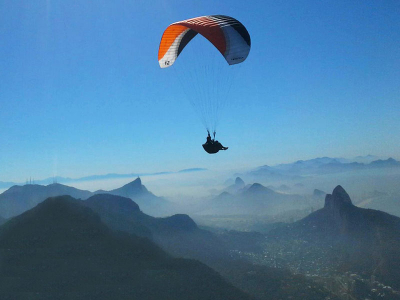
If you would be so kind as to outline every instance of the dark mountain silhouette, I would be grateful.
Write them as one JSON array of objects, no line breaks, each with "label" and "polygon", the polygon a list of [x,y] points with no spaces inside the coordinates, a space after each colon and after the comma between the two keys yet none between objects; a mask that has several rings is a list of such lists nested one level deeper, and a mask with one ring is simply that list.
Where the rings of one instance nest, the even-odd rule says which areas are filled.
[{"label": "dark mountain silhouette", "polygon": [[364,209],[354,206],[348,194],[341,186],[337,186],[332,193],[326,195],[324,208],[314,212],[302,220],[270,232],[270,240],[289,241],[295,241],[302,240],[308,242],[304,244],[299,243],[299,253],[306,251],[313,253],[312,257],[318,257],[324,253],[324,261],[335,262],[340,270],[356,271],[371,275],[377,275],[383,282],[400,288],[400,262],[398,258],[400,254],[400,218],[388,214],[380,211],[369,209]]},{"label": "dark mountain silhouette", "polygon": [[98,214],[105,223],[112,228],[134,234],[151,238],[171,253],[178,256],[187,257],[188,251],[196,250],[200,254],[205,252],[209,256],[219,256],[223,251],[221,247],[210,232],[198,228],[195,222],[188,215],[179,214],[163,218],[155,218],[144,213],[135,205],[129,204],[130,199],[119,196],[103,194],[99,194],[91,197],[84,203]]},{"label": "dark mountain silhouette", "polygon": [[6,222],[6,219],[1,216],[0,217],[0,226]]},{"label": "dark mountain silhouette", "polygon": [[192,219],[186,215],[179,214],[163,218],[156,218],[148,215],[142,212],[137,204],[129,198],[108,194],[99,194],[91,197],[85,201],[85,205],[89,207],[94,211],[99,214],[104,222],[112,228],[124,231],[138,235],[152,238],[155,235],[163,235],[167,233],[197,230],[197,226]]},{"label": "dark mountain silhouette", "polygon": [[[165,218],[155,218],[147,215],[140,211],[137,206],[130,203],[130,199],[118,196],[104,194],[99,194],[92,197],[83,203],[100,215],[102,221],[112,228],[135,234],[142,234],[145,226],[150,232],[150,238],[172,255],[181,257],[198,259],[215,269],[236,286],[244,290],[258,299],[322,299],[329,295],[320,285],[311,284],[313,288],[308,288],[310,282],[301,276],[295,276],[286,271],[280,271],[266,267],[254,265],[245,261],[230,258],[232,250],[247,251],[255,249],[256,242],[263,238],[261,234],[250,233],[226,232],[222,237],[205,230],[199,228],[189,216],[180,214]],[[114,208],[109,207],[114,203]]]},{"label": "dark mountain silhouette", "polygon": [[[2,254],[2,264],[0,270],[0,295],[2,299],[251,299],[247,295],[224,281],[216,272],[198,261],[172,258],[162,250],[147,239],[125,234],[113,232],[101,222],[99,216],[81,202],[68,196],[63,196],[48,199],[32,209],[10,220],[0,228],[0,250]],[[130,209],[135,209],[135,205],[130,205]]]},{"label": "dark mountain silhouette", "polygon": [[149,228],[142,224],[142,219],[151,219],[152,217],[146,215],[142,212],[137,204],[129,198],[117,196],[109,194],[97,194],[87,199],[84,204],[100,215],[101,219],[105,223],[111,228],[115,230],[125,231],[142,237],[146,237],[152,239],[152,234]]},{"label": "dark mountain silhouette", "polygon": [[162,221],[162,225],[175,230],[181,230],[187,232],[193,231],[197,229],[197,225],[196,224],[188,215],[184,214],[175,214],[175,215],[161,219]]},{"label": "dark mountain silhouette", "polygon": [[39,203],[47,199],[45,198],[63,195],[69,195],[78,199],[86,199],[93,194],[89,191],[81,190],[71,187],[56,183],[45,186],[32,184],[21,186],[14,186],[0,194],[0,215],[6,218],[14,217],[34,207]]}]

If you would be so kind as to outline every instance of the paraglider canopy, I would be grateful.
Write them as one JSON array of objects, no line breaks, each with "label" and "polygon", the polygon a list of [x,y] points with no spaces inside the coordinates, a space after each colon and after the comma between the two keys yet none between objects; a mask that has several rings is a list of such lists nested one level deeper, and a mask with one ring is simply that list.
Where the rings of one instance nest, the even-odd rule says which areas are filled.
[{"label": "paraglider canopy", "polygon": [[243,62],[247,57],[250,50],[251,42],[249,34],[245,27],[237,20],[231,17],[222,15],[212,15],[193,18],[173,23],[164,31],[159,47],[158,58],[159,64],[161,68],[166,68],[172,66],[176,59],[187,44],[199,33],[211,42],[218,50],[222,54],[229,65],[237,64]]}]

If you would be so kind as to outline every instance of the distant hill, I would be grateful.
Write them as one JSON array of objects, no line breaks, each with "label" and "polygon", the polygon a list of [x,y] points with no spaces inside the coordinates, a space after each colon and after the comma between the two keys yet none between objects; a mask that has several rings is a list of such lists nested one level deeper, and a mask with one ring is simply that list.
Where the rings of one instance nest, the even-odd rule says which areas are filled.
[{"label": "distant hill", "polygon": [[0,270],[0,295],[2,299],[153,299],[251,299],[248,295],[235,288],[222,279],[219,274],[198,261],[172,258],[161,249],[145,238],[113,232],[103,224],[98,216],[81,202],[68,196],[63,196],[48,199],[32,209],[12,219],[0,227],[0,250],[2,254],[2,266]]},{"label": "distant hill", "polygon": [[264,165],[248,172],[242,175],[246,175],[252,177],[250,178],[255,178],[259,179],[276,181],[287,180],[295,180],[303,178],[297,174],[295,174],[285,171],[281,170],[277,168],[266,165]]},{"label": "distant hill", "polygon": [[221,248],[221,244],[217,241],[213,235],[207,231],[198,228],[195,222],[188,215],[179,214],[163,218],[156,218],[148,215],[142,212],[137,205],[127,198],[119,196],[103,194],[99,194],[91,197],[85,201],[85,205],[89,207],[98,214],[105,223],[112,228],[151,238],[171,253],[179,256],[188,257],[195,257],[192,255],[188,255],[188,251],[195,251],[199,254],[207,253],[207,256],[221,257],[229,252],[225,248]]},{"label": "distant hill", "polygon": [[93,194],[106,193],[119,196],[130,198],[136,202],[144,212],[148,213],[155,216],[164,216],[170,214],[173,209],[174,205],[172,203],[161,197],[156,196],[147,190],[147,189],[142,183],[139,177],[131,182],[119,188],[113,190],[107,191],[97,191]]},{"label": "distant hill", "polygon": [[153,195],[148,191],[146,187],[142,185],[141,179],[138,176],[138,178],[131,182],[119,188],[108,191],[98,191],[94,193],[102,192],[101,193],[105,192],[111,194],[125,197],[130,198],[134,198],[142,196]]},{"label": "distant hill", "polygon": [[142,223],[142,219],[151,219],[152,217],[146,215],[142,212],[137,204],[129,198],[107,194],[97,194],[87,199],[83,204],[90,208],[100,216],[103,222],[113,229],[132,233],[138,236],[145,237],[152,239],[152,231]]},{"label": "distant hill", "polygon": [[313,193],[313,197],[317,197],[317,198],[321,197],[325,197],[327,193],[318,189],[314,189]]},{"label": "distant hill", "polygon": [[199,214],[218,215],[272,215],[280,213],[284,211],[308,208],[310,207],[310,201],[311,197],[299,196],[301,195],[277,192],[258,183],[254,183],[244,187],[241,189],[235,189],[233,185],[229,189],[233,193],[226,192],[226,191],[215,197],[205,205],[204,209]]},{"label": "distant hill", "polygon": [[193,232],[192,231],[198,230],[196,223],[188,216],[180,214],[174,215],[170,217],[160,218],[156,218],[148,215],[142,212],[137,204],[130,199],[125,197],[108,194],[97,194],[86,200],[84,204],[100,215],[103,221],[112,228],[119,230],[126,231],[137,235],[151,238],[155,235],[164,235],[172,233],[179,233],[185,231]]},{"label": "distant hill", "polygon": [[26,211],[32,208],[49,197],[65,195],[69,195],[77,199],[85,200],[94,194],[105,193],[119,195],[130,198],[139,204],[143,210],[150,214],[158,216],[163,215],[168,215],[173,208],[173,204],[161,197],[158,197],[148,191],[139,178],[138,178],[120,188],[109,191],[101,191],[92,192],[78,189],[57,183],[47,185],[47,186],[30,184],[21,186],[14,186],[0,194],[0,216],[7,218],[13,217]]},{"label": "distant hill", "polygon": [[229,193],[234,194],[239,192],[245,188],[245,183],[240,177],[236,177],[236,178],[233,184],[230,185],[226,188],[223,190]]},{"label": "distant hill", "polygon": [[400,163],[393,158],[389,158],[385,160],[378,159],[372,161],[370,160],[373,156],[367,157],[359,157],[351,160],[340,158],[333,158],[325,157],[306,160],[300,160],[293,163],[285,164],[281,164],[274,166],[262,166],[248,172],[246,175],[256,178],[275,180],[291,180],[303,178],[304,176],[313,174],[318,175],[337,173],[351,171],[367,170],[377,168],[400,168]]},{"label": "distant hill", "polygon": [[290,187],[284,184],[283,184],[279,186],[278,189],[279,191],[286,192],[290,191],[291,189]]},{"label": "distant hill", "polygon": [[378,156],[372,155],[367,155],[365,156],[358,156],[352,159],[350,162],[355,162],[367,164],[380,159]]},{"label": "distant hill", "polygon": [[1,194],[0,195],[0,215],[6,218],[14,217],[32,208],[49,197],[64,195],[69,195],[78,199],[86,199],[93,194],[89,191],[81,190],[71,187],[56,183],[45,186],[34,184],[30,184],[22,186],[13,186]]},{"label": "distant hill", "polygon": [[368,165],[371,167],[400,167],[400,162],[395,160],[396,159],[390,158],[386,160],[377,160],[373,161]]},{"label": "distant hill", "polygon": [[[335,262],[336,269],[345,270],[378,276],[382,282],[400,288],[400,261],[396,258],[400,257],[400,218],[380,211],[369,209],[364,209],[354,206],[348,194],[341,186],[337,186],[332,193],[326,195],[324,208],[314,212],[302,220],[274,230],[269,233],[271,242],[276,241],[288,243],[290,241],[295,242],[298,248],[298,253],[308,252],[310,257],[315,260],[327,262]],[[299,243],[299,240],[307,241],[307,243]]]}]

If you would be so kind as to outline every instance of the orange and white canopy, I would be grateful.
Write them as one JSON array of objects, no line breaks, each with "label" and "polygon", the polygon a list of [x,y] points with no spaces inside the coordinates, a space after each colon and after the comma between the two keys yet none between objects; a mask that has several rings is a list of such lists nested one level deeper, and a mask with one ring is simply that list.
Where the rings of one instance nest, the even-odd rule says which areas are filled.
[{"label": "orange and white canopy", "polygon": [[245,27],[238,21],[232,17],[220,15],[212,15],[193,18],[177,22],[170,25],[164,32],[160,43],[158,55],[158,60],[161,68],[165,68],[171,66],[184,48],[198,33],[202,35],[214,45],[224,57],[229,65],[237,64],[243,62],[247,57],[250,50],[251,42],[249,34]]}]

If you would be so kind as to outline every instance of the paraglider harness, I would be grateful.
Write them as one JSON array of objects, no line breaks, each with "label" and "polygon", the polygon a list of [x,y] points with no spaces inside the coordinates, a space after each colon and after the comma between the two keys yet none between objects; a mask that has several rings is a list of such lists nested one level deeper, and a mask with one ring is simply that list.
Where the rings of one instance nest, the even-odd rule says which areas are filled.
[{"label": "paraglider harness", "polygon": [[227,150],[228,148],[229,147],[224,147],[219,141],[215,140],[215,137],[216,133],[214,130],[213,135],[213,140],[211,137],[209,130],[207,130],[208,134],[206,143],[202,145],[205,151],[210,154],[214,154],[220,151],[221,150]]}]

